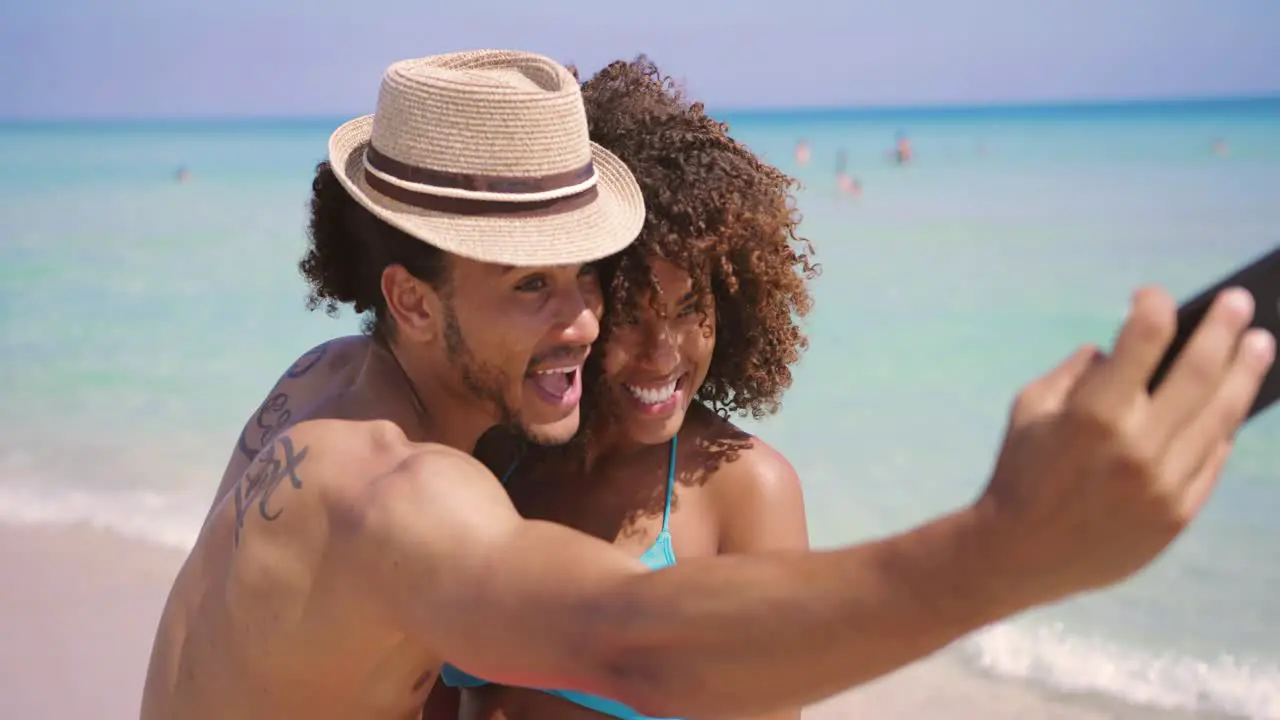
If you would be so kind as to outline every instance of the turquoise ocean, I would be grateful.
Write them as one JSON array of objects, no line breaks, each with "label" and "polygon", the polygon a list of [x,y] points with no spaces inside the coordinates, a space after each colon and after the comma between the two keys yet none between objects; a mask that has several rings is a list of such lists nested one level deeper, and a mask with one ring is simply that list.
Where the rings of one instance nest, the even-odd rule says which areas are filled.
[{"label": "turquoise ocean", "polygon": [[[986,480],[1014,392],[1083,341],[1110,342],[1136,284],[1157,281],[1182,296],[1280,242],[1280,98],[1275,100],[910,110],[839,110],[725,113],[735,136],[806,184],[798,200],[823,269],[808,329],[812,343],[779,416],[750,426],[785,451],[803,477],[815,545],[830,546],[899,531],[974,498]],[[340,119],[0,124],[0,387],[0,520],[13,523],[89,523],[155,543],[190,547],[242,422],[288,361],[318,341],[357,330],[357,319],[306,312],[304,283],[297,274],[311,171]],[[1149,570],[1122,587],[1034,612],[975,634],[946,651],[973,671],[1114,709],[1116,716],[1280,717],[1280,409],[1261,416],[1244,431],[1219,491],[1190,531]],[[834,166],[842,151],[863,192],[856,200],[838,193]],[[900,131],[911,139],[916,158],[901,168],[886,157]],[[793,150],[802,138],[812,147],[812,162],[798,166]],[[190,182],[174,182],[178,167],[189,169]]]}]

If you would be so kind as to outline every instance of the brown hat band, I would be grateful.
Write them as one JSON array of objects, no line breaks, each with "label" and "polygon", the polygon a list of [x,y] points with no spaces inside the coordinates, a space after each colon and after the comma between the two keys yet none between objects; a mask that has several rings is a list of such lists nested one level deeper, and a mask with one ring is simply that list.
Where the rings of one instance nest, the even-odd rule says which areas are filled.
[{"label": "brown hat band", "polygon": [[[370,144],[364,153],[368,166],[384,174],[406,182],[444,188],[516,195],[545,192],[574,186],[589,180],[594,173],[594,165],[590,162],[578,169],[546,176],[530,177],[499,176],[448,172],[410,165],[386,156]],[[577,193],[556,198],[533,201],[503,201],[448,197],[406,188],[389,182],[366,169],[363,175],[370,188],[393,200],[425,210],[469,216],[497,216],[509,218],[545,217],[572,211],[590,204],[599,195],[595,185]]]},{"label": "brown hat band", "polygon": [[418,208],[436,212],[477,217],[500,217],[516,219],[554,216],[582,208],[592,203],[599,194],[595,185],[579,193],[552,199],[529,202],[512,202],[446,197],[416,191],[392,184],[369,172],[364,172],[365,180],[369,187],[389,199]]},{"label": "brown hat band", "polygon": [[544,176],[529,177],[488,175],[442,171],[411,165],[387,156],[370,144],[367,148],[365,158],[369,166],[384,174],[405,182],[450,189],[507,194],[513,195],[539,193],[574,187],[587,181],[594,175],[594,167],[591,161],[576,169]]}]

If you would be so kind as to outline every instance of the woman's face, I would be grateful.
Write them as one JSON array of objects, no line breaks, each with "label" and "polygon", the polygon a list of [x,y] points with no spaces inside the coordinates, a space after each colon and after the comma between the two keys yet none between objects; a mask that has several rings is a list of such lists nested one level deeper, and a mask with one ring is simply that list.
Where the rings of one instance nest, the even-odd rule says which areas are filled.
[{"label": "woman's face", "polygon": [[653,257],[649,262],[659,283],[657,306],[663,309],[662,315],[656,312],[648,295],[637,298],[638,306],[634,322],[616,324],[607,341],[602,364],[609,403],[621,433],[634,443],[657,444],[668,441],[677,434],[697,390],[706,378],[715,345],[714,307],[709,299],[699,308],[688,272],[665,260]]}]

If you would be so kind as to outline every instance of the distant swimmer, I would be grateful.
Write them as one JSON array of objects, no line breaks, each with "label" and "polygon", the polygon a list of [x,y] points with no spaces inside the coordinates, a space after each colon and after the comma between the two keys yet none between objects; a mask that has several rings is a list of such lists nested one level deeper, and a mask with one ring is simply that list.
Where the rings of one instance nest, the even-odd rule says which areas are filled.
[{"label": "distant swimmer", "polygon": [[811,161],[811,149],[808,141],[801,139],[797,145],[794,152],[795,160],[799,166],[805,166]]},{"label": "distant swimmer", "polygon": [[848,158],[846,151],[842,149],[837,153],[836,160],[836,175],[837,187],[840,193],[855,198],[859,196],[861,192],[860,182],[848,174],[847,170]]},{"label": "distant swimmer", "polygon": [[853,198],[859,197],[861,193],[861,185],[859,180],[845,173],[839,173],[837,176],[837,185],[840,192]]},{"label": "distant swimmer", "polygon": [[912,150],[911,142],[904,132],[899,132],[896,137],[896,145],[893,154],[894,159],[897,164],[903,165],[911,161],[913,155]]},{"label": "distant swimmer", "polygon": [[178,184],[186,184],[190,179],[190,173],[185,166],[180,166],[175,174],[175,179]]},{"label": "distant swimmer", "polygon": [[1212,152],[1219,157],[1226,157],[1229,152],[1229,148],[1227,142],[1224,138],[1215,138],[1212,142]]}]

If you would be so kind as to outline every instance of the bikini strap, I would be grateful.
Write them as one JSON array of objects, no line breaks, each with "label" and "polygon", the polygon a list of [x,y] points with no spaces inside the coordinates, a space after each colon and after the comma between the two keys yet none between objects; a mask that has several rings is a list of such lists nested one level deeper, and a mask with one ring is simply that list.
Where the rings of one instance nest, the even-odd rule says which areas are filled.
[{"label": "bikini strap", "polygon": [[676,474],[677,438],[673,437],[670,443],[670,454],[665,507],[661,532],[665,533],[668,532],[668,528]]},{"label": "bikini strap", "polygon": [[500,480],[500,482],[504,487],[511,477],[519,464],[519,460],[515,460],[511,464]]}]

